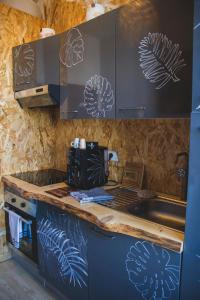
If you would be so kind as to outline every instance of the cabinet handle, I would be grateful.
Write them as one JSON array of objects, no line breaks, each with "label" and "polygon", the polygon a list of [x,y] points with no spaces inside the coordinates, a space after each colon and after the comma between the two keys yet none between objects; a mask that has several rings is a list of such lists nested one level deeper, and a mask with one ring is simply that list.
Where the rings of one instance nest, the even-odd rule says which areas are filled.
[{"label": "cabinet handle", "polygon": [[75,111],[67,111],[64,113],[78,113],[78,110],[73,110]]},{"label": "cabinet handle", "polygon": [[99,235],[112,240],[116,239],[116,236],[113,236],[106,233],[100,229],[96,227],[93,227],[92,229],[95,233],[99,234]]},{"label": "cabinet handle", "polygon": [[23,84],[30,84],[32,82],[29,81],[24,82],[16,83],[16,86],[19,86]]},{"label": "cabinet handle", "polygon": [[142,107],[141,105],[141,107],[127,108],[120,108],[117,110],[123,110],[121,111],[126,110],[146,110],[146,107]]}]

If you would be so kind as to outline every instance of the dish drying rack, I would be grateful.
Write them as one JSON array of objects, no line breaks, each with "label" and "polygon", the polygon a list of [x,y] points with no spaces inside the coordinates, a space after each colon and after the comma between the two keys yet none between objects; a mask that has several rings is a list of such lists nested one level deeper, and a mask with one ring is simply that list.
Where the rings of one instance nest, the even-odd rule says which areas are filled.
[{"label": "dish drying rack", "polygon": [[137,196],[137,192],[140,190],[138,188],[134,188],[127,186],[120,186],[107,190],[107,192],[113,196],[114,196],[114,199],[106,201],[102,201],[96,202],[99,204],[115,210],[123,211],[127,211],[129,207],[133,207],[133,206],[137,207],[141,202],[141,199]]}]

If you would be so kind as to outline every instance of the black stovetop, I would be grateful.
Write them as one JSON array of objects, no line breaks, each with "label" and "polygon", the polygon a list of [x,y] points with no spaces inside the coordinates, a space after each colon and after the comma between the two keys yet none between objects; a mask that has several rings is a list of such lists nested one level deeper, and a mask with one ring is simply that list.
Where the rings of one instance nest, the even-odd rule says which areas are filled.
[{"label": "black stovetop", "polygon": [[54,169],[45,169],[47,170],[43,170],[24,172],[10,175],[12,176],[19,179],[32,184],[42,187],[42,186],[46,186],[51,184],[60,183],[66,180],[66,173],[62,171]]}]

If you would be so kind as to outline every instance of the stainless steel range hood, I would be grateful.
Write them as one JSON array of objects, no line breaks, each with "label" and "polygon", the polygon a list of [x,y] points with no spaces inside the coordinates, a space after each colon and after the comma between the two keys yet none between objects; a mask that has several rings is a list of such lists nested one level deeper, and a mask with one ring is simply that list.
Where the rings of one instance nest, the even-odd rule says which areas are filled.
[{"label": "stainless steel range hood", "polygon": [[43,107],[48,106],[59,105],[59,94],[60,94],[59,90],[59,86],[55,85],[43,85],[45,86],[41,86],[16,92],[15,93],[15,98],[19,103],[21,107],[26,108]]}]

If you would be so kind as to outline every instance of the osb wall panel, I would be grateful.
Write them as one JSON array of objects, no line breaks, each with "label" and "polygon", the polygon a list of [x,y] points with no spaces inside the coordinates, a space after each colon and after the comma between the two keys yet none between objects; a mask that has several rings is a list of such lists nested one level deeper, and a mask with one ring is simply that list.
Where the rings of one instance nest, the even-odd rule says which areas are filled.
[{"label": "osb wall panel", "polygon": [[189,138],[189,120],[185,119],[175,120],[170,120],[165,119],[161,120],[138,120],[126,121],[94,120],[86,120],[58,121],[56,130],[58,134],[56,142],[56,167],[66,170],[67,158],[67,150],[72,140],[76,137],[84,138],[89,141],[98,141],[101,145],[106,146],[111,150],[117,151],[119,158],[119,162],[117,165],[112,163],[111,170],[111,178],[120,181],[123,168],[126,162],[144,162],[145,168],[145,175],[144,188],[146,188],[165,193],[182,197],[183,195],[182,185],[185,184],[177,173],[177,169],[185,167],[185,158],[178,155],[183,152],[188,152]]},{"label": "osb wall panel", "polygon": [[64,31],[83,22],[85,19],[86,12],[86,8],[83,2],[81,1],[76,1],[70,2],[63,0],[58,0],[56,1],[51,1],[52,3],[47,2],[45,10],[46,10],[47,26],[51,27],[55,29],[56,33],[59,33]]},{"label": "osb wall panel", "polygon": [[[59,33],[64,31],[85,21],[86,12],[87,6],[88,5],[93,2],[92,0],[84,1],[78,0],[80,1],[76,1],[56,0],[47,0],[49,1],[44,1],[44,8],[47,26],[51,27],[55,29],[56,33]],[[105,3],[103,4],[109,3],[110,7],[111,8],[115,8],[128,2],[130,1],[126,0],[116,0],[110,1],[100,0],[102,1],[98,1],[98,3]]]},{"label": "osb wall panel", "polygon": [[[50,113],[46,112],[26,110],[22,110],[14,99],[12,87],[12,56],[11,51],[12,47],[22,43],[23,41],[28,42],[38,38],[40,29],[43,24],[40,20],[19,11],[12,9],[5,5],[0,4],[0,179],[3,174],[8,174],[21,171],[52,167],[54,163],[54,152],[55,130]],[[2,187],[1,185],[0,202],[2,199]],[[3,219],[0,216],[0,227]]]}]

